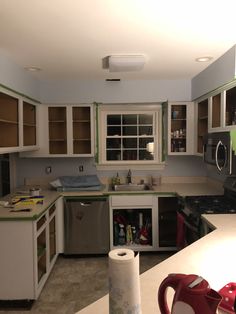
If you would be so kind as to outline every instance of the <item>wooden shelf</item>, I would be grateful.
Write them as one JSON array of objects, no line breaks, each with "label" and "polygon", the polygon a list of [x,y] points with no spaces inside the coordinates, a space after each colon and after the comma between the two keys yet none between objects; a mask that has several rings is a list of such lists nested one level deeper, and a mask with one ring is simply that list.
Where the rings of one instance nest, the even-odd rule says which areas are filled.
[{"label": "wooden shelf", "polygon": [[208,99],[206,99],[198,103],[198,117],[197,140],[197,152],[199,153],[203,153],[203,136],[207,134],[208,132]]},{"label": "wooden shelf", "polygon": [[90,154],[91,152],[91,122],[90,117],[91,113],[90,111],[90,107],[84,107],[80,106],[82,107],[74,107],[72,108],[73,130],[73,153],[76,154]]},{"label": "wooden shelf", "polygon": [[0,92],[0,147],[15,147],[19,146],[19,134],[18,125],[19,121],[18,106],[18,99],[8,95]]},{"label": "wooden shelf", "polygon": [[67,152],[67,120],[66,107],[62,106],[51,106],[53,107],[48,107],[49,129],[49,153],[52,154],[66,154]]}]

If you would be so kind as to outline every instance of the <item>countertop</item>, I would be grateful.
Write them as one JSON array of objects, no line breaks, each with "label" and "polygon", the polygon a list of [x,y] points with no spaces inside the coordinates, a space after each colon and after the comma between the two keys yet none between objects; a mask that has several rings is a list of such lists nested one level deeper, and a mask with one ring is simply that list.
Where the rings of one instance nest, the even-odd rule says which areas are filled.
[{"label": "countertop", "polygon": [[[198,274],[208,281],[211,287],[217,291],[229,282],[236,281],[236,271],[235,267],[236,253],[236,215],[230,214],[220,214],[216,215],[204,215],[204,219],[217,229],[172,256],[166,260],[140,275],[141,291],[142,314],[161,314],[157,302],[157,294],[159,286],[163,279],[171,273]],[[108,294],[106,296],[93,303],[80,311],[76,314],[91,314],[95,313],[104,314],[108,314]],[[173,289],[168,289],[167,298],[170,305],[173,297]],[[219,310],[218,313],[225,313]]]},{"label": "countertop", "polygon": [[[178,182],[168,183],[164,183],[158,186],[153,186],[152,190],[144,191],[136,191],[138,192],[130,191],[118,192],[110,191],[107,184],[102,191],[91,191],[69,192],[58,192],[54,190],[42,189],[40,195],[44,196],[43,205],[29,205],[25,206],[20,204],[16,205],[16,208],[29,208],[32,210],[29,212],[11,212],[9,208],[5,208],[2,206],[0,206],[0,220],[23,219],[29,219],[33,220],[40,216],[47,208],[61,196],[73,197],[74,196],[96,196],[126,194],[157,194],[155,195],[169,194],[178,195],[182,197],[194,195],[212,195],[223,194],[223,190],[222,185],[217,182],[213,181],[207,181],[203,182],[194,182],[182,183]],[[20,195],[16,192],[12,194],[1,199],[2,200],[9,200],[16,195]],[[21,190],[25,190],[27,188],[22,186]]]}]

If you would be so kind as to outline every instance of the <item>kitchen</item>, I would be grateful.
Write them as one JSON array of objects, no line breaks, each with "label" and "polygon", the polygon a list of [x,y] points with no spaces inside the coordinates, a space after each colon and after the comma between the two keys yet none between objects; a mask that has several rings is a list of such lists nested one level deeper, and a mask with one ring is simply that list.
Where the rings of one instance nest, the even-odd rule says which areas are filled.
[{"label": "kitchen", "polygon": [[[195,76],[192,80],[189,78],[161,79],[153,80],[150,75],[149,78],[136,80],[127,80],[124,74],[119,75],[122,81],[104,81],[108,77],[117,78],[117,73],[108,73],[106,69],[101,69],[104,78],[99,80],[93,78],[89,80],[75,79],[65,79],[58,80],[48,79],[39,79],[40,75],[44,75],[42,71],[31,75],[13,62],[3,53],[1,56],[1,66],[3,70],[0,75],[2,85],[29,97],[38,100],[43,104],[93,104],[94,102],[107,104],[112,103],[120,104],[155,103],[161,103],[167,100],[174,102],[190,102],[232,81],[235,76],[233,69],[235,69],[235,49],[234,42],[227,48],[233,47],[216,62],[205,71]],[[50,179],[65,175],[90,175],[97,173],[99,177],[112,177],[116,175],[116,169],[98,169],[95,160],[93,156],[87,157],[53,158],[49,156],[45,157],[23,158],[13,151],[9,151],[11,159],[11,174],[12,178],[11,183],[13,188],[21,186],[25,183],[25,178],[32,179],[37,178],[41,178],[46,181]],[[131,166],[133,177],[138,177],[147,178],[151,176],[162,176],[163,180],[172,180],[177,177],[182,177],[182,181],[187,177],[192,177],[196,179],[209,177],[218,180],[224,180],[214,168],[203,163],[201,158],[201,154],[193,154],[187,155],[177,154],[169,154],[166,160],[166,165],[163,170],[150,169],[152,170],[132,167]],[[125,177],[130,166],[118,170],[120,177]],[[222,64],[225,65],[224,72],[218,69],[222,69]],[[83,166],[83,172],[79,171],[79,166]],[[45,171],[51,167],[51,174]]]}]

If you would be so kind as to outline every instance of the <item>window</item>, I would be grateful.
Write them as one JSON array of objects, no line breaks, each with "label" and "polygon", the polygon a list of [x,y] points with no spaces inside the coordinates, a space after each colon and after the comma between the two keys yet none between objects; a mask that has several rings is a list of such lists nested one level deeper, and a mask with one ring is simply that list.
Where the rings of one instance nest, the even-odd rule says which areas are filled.
[{"label": "window", "polygon": [[121,105],[100,105],[98,108],[98,160],[98,164],[103,165],[125,165],[129,164],[140,165],[155,165],[160,163],[161,149],[161,105],[157,104],[145,105],[130,105],[125,104]]}]

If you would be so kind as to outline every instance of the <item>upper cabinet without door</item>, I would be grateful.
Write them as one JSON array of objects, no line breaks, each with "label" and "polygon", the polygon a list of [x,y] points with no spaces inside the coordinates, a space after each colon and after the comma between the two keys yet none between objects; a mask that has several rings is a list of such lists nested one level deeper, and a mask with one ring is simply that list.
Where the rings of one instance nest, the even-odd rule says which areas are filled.
[{"label": "upper cabinet without door", "polygon": [[37,130],[36,117],[36,110],[37,108],[35,103],[28,100],[11,92],[1,89],[0,94],[0,153],[7,153],[24,151],[29,150],[37,149],[37,141],[36,134]]},{"label": "upper cabinet without door", "polygon": [[88,104],[84,105],[39,105],[39,118],[40,124],[39,143],[40,149],[36,151],[22,154],[20,156],[29,157],[75,157],[77,156],[90,157],[94,155],[94,134],[93,111],[93,106]]},{"label": "upper cabinet without door", "polygon": [[236,86],[230,87],[222,89],[213,94],[209,96],[209,98],[205,100],[209,105],[209,115],[208,128],[208,132],[217,132],[229,130],[235,128],[236,122]]},{"label": "upper cabinet without door", "polygon": [[189,155],[194,154],[194,104],[191,102],[184,102],[182,103],[169,103],[168,106],[168,155]]}]

